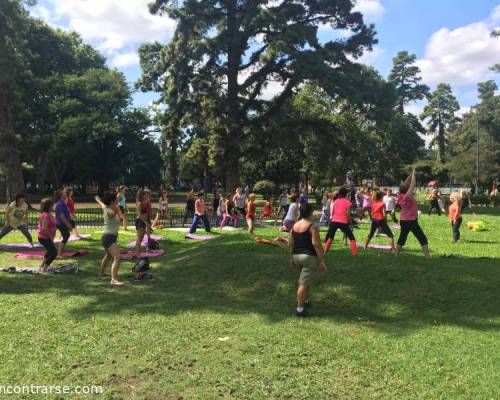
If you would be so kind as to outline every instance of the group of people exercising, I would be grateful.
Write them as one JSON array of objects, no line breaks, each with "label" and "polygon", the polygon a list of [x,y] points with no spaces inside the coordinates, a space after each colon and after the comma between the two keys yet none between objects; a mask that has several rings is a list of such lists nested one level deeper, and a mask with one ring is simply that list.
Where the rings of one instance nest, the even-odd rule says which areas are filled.
[{"label": "group of people exercising", "polygon": [[[328,229],[323,248],[319,235],[319,228],[312,222],[313,210],[304,191],[292,195],[289,205],[287,191],[280,194],[279,209],[274,212],[269,198],[265,198],[260,221],[266,217],[277,220],[283,212],[283,217],[281,230],[289,233],[288,241],[290,258],[289,265],[300,268],[299,286],[297,292],[297,315],[303,317],[307,315],[311,280],[317,271],[326,271],[325,256],[331,246],[337,231],[341,231],[349,241],[351,253],[356,256],[359,249],[351,226],[356,222],[351,216],[353,208],[358,210],[361,222],[367,212],[371,219],[371,227],[363,247],[367,248],[376,232],[384,233],[389,239],[390,247],[397,256],[401,253],[409,234],[413,233],[419,242],[425,257],[429,257],[428,240],[418,222],[418,209],[414,194],[416,187],[415,169],[400,186],[398,195],[394,196],[390,190],[366,189],[355,191],[343,186],[333,194],[324,196],[321,222],[328,222]],[[188,192],[183,225],[191,217],[189,233],[194,234],[201,221],[208,233],[211,229],[210,216],[222,230],[230,220],[237,228],[240,218],[246,219],[249,234],[254,231],[257,210],[254,193],[244,193],[240,187],[231,194],[214,194],[211,207],[206,206],[203,192],[198,193],[195,200],[193,191]],[[75,220],[75,205],[72,196],[72,189],[58,190],[53,198],[44,198],[41,202],[37,233],[39,243],[47,250],[40,268],[42,274],[46,274],[49,266],[63,251],[72,231],[77,235]],[[115,192],[106,192],[102,198],[95,197],[103,212],[104,229],[101,240],[105,253],[99,268],[99,277],[104,275],[107,265],[112,262],[110,285],[123,285],[118,276],[120,261],[120,250],[118,244],[119,229],[128,230],[126,194],[126,186],[119,186]],[[168,190],[161,190],[156,217],[152,218],[151,192],[147,189],[138,189],[135,204],[136,213],[135,226],[137,234],[135,257],[140,258],[144,237],[149,243],[152,230],[161,219],[166,219],[172,226],[172,218],[168,212]],[[24,194],[19,194],[6,208],[6,222],[0,233],[0,239],[14,229],[20,230],[33,247],[33,240],[28,228],[28,212],[31,207]],[[450,197],[449,217],[452,226],[454,242],[459,240],[464,202],[460,195],[453,193]],[[387,216],[391,216],[393,221],[400,223],[400,236],[395,244],[393,232],[387,222]],[[431,210],[435,208],[439,194],[434,191],[430,194]],[[53,242],[57,229],[62,236],[57,249]],[[396,204],[400,209],[400,221],[395,217]]]}]

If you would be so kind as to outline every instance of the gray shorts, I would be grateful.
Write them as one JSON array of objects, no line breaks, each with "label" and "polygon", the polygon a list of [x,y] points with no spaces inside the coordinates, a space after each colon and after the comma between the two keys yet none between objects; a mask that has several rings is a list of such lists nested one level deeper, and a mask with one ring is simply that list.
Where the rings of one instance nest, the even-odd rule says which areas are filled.
[{"label": "gray shorts", "polygon": [[310,285],[314,279],[318,271],[319,263],[319,257],[305,254],[293,254],[293,261],[296,267],[300,268],[299,284]]}]

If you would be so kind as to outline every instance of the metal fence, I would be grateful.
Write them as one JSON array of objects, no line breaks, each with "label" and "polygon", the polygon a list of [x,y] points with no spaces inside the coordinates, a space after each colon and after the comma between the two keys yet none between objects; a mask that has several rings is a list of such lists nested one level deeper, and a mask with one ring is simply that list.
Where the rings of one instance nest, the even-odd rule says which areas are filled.
[{"label": "metal fence", "polygon": [[[75,211],[74,219],[78,228],[91,228],[103,226],[103,213],[101,209],[97,208],[80,208]],[[172,219],[172,226],[178,226],[184,223],[191,223],[193,219],[189,216],[185,216],[185,211],[177,209],[169,209],[167,212]],[[37,228],[39,216],[39,211],[35,210],[31,210],[28,215],[28,225],[30,230],[36,230]],[[125,215],[130,226],[135,224],[135,212],[130,212]],[[0,226],[3,226],[5,222],[5,214],[0,212]],[[161,218],[158,224],[165,225],[169,225],[171,221]],[[155,217],[157,213],[157,209],[153,209],[152,216]]]}]

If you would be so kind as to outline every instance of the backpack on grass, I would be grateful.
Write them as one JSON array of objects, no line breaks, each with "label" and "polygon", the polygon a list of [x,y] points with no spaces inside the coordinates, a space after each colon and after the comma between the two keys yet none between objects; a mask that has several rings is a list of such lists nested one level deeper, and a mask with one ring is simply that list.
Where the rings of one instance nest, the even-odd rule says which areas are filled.
[{"label": "backpack on grass", "polygon": [[145,257],[139,260],[134,266],[132,270],[135,276],[135,281],[139,282],[142,281],[146,280],[150,280],[154,277],[151,273],[147,272],[150,268],[149,259]]}]

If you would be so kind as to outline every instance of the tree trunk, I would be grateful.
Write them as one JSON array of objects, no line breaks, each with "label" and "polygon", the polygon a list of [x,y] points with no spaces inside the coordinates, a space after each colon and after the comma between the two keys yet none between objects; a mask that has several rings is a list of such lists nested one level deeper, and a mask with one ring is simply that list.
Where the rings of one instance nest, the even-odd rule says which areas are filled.
[{"label": "tree trunk", "polygon": [[25,188],[22,170],[22,166],[19,148],[19,143],[12,126],[11,115],[9,106],[7,85],[4,83],[0,83],[0,163],[4,173],[6,181],[6,195],[7,201],[12,201],[16,194],[23,192]]},{"label": "tree trunk", "polygon": [[170,185],[174,188],[178,187],[177,186],[178,175],[177,156],[177,141],[174,137],[170,141],[169,167],[170,183]]},{"label": "tree trunk", "polygon": [[446,145],[445,140],[446,142],[445,134],[445,130],[440,118],[438,126],[438,162],[440,163],[444,163],[445,161],[445,157]]},{"label": "tree trunk", "polygon": [[241,131],[240,114],[238,96],[239,89],[238,80],[239,67],[241,60],[241,49],[239,48],[240,34],[238,31],[237,12],[237,5],[235,0],[231,0],[228,4],[228,20],[227,24],[228,36],[228,70],[227,74],[228,86],[227,98],[228,116],[228,124],[226,131],[228,136],[224,142],[225,146],[224,151],[226,174],[226,189],[229,193],[234,190],[238,183],[239,177],[240,142],[239,138]]}]

